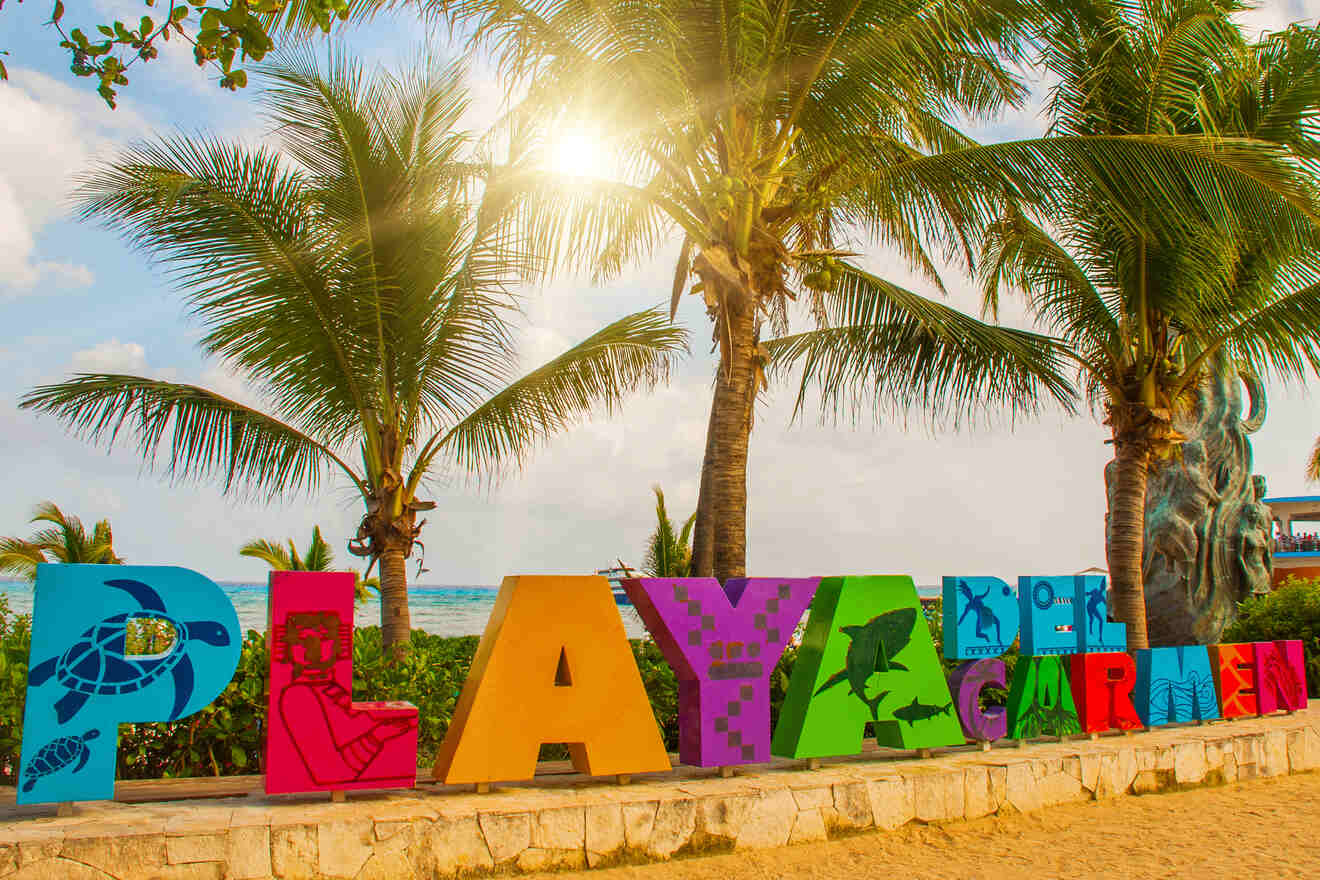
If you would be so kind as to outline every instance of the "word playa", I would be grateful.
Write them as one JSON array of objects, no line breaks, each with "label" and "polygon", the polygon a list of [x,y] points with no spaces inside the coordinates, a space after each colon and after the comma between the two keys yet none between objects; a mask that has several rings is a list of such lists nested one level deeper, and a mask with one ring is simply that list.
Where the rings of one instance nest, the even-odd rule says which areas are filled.
[{"label": "word playa", "polygon": [[[994,577],[949,577],[944,582],[944,654],[964,661],[947,680],[912,581],[904,575],[819,578],[631,579],[623,587],[678,677],[679,761],[705,767],[765,762],[771,757],[816,758],[860,752],[868,723],[880,744],[915,750],[998,739],[1089,732],[1300,709],[1307,705],[1300,641],[1181,647],[1123,653],[1125,627],[1107,620],[1105,580],[1098,576],[1023,577],[1015,588]],[[178,719],[201,709],[225,689],[237,668],[241,638],[234,606],[216,584],[196,572],[173,567],[38,565],[18,801],[25,804],[113,798],[118,724]],[[671,768],[608,583],[602,577],[520,576],[505,578],[435,763],[434,778],[445,783],[483,783],[531,779],[542,743],[566,743],[579,773],[626,776]],[[352,700],[353,578],[347,573],[273,572],[269,584],[269,700],[266,724],[265,785],[269,793],[405,788],[416,784],[417,708],[402,702],[359,703]],[[770,726],[770,676],[807,607],[809,620],[776,728]],[[175,637],[162,654],[130,654],[126,634],[131,621],[164,620]],[[980,694],[989,684],[1010,688],[1007,708],[982,709]],[[1020,636],[1020,656],[1010,685],[1001,657]]]}]

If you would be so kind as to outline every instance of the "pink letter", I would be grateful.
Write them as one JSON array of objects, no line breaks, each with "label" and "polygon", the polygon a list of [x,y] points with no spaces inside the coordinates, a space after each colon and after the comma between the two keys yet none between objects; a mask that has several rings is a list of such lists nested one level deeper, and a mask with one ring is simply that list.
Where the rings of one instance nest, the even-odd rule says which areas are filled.
[{"label": "pink letter", "polygon": [[352,694],[353,576],[346,572],[276,572],[270,573],[269,608],[270,689],[266,752],[266,793],[276,793],[414,787],[416,778],[418,729],[418,709],[406,702],[353,703]]}]

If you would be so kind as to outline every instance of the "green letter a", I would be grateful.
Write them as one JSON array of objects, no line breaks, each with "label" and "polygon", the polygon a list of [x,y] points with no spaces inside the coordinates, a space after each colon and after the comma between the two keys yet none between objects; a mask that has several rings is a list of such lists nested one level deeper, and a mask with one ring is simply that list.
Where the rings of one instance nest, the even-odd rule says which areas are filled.
[{"label": "green letter a", "polygon": [[824,577],[812,603],[809,620],[771,746],[772,754],[784,757],[807,758],[857,753],[861,749],[866,722],[874,722],[878,744],[907,749],[954,745],[965,741],[912,579],[908,576]]}]

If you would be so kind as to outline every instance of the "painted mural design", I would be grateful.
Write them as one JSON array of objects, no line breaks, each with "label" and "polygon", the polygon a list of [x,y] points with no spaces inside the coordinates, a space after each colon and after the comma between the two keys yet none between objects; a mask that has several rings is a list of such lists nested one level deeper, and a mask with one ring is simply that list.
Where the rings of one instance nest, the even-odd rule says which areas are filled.
[{"label": "painted mural design", "polygon": [[352,697],[353,576],[340,572],[275,572],[271,574],[270,599],[271,633],[270,709],[267,742],[267,792],[275,793],[364,788],[406,788],[415,785],[418,723],[417,709],[405,702],[354,703]]},{"label": "painted mural design", "polygon": [[[41,564],[37,572],[18,799],[19,804],[101,799],[113,797],[118,724],[176,720],[205,707],[225,688],[237,666],[240,647],[239,624],[232,603],[217,585],[195,572],[174,567]],[[164,651],[154,654],[130,653],[128,636],[130,622],[152,620],[173,628],[174,638]]]}]

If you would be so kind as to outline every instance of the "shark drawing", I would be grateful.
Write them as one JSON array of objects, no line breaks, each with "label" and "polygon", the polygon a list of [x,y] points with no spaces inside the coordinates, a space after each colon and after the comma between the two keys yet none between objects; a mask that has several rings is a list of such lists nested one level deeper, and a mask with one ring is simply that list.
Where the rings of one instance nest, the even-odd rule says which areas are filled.
[{"label": "shark drawing", "polygon": [[918,721],[928,720],[940,714],[951,713],[951,702],[941,706],[920,703],[915,696],[910,704],[897,708],[893,713],[894,717],[911,725]]},{"label": "shark drawing", "polygon": [[874,721],[878,719],[878,707],[890,691],[882,691],[872,698],[866,695],[866,682],[875,673],[893,670],[908,671],[906,666],[893,660],[909,643],[918,612],[913,608],[902,608],[879,615],[862,625],[842,626],[839,631],[848,636],[850,641],[845,660],[845,666],[826,680],[816,692],[818,694],[847,680],[850,692],[857,696],[870,710]]}]

